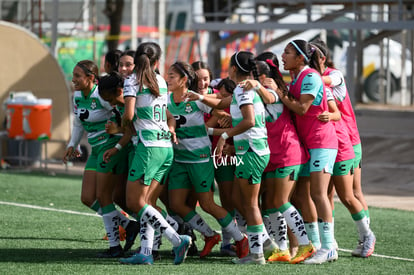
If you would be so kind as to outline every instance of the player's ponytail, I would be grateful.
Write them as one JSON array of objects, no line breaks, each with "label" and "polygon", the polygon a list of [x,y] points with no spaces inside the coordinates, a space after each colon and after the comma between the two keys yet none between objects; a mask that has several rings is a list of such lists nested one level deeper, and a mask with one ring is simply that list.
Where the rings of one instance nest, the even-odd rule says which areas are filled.
[{"label": "player's ponytail", "polygon": [[158,97],[160,94],[158,83],[154,69],[155,64],[157,60],[159,60],[161,54],[161,50],[157,43],[150,42],[146,42],[139,45],[136,51],[134,60],[135,66],[135,70],[140,87],[140,91],[142,90],[142,86],[146,85],[150,91],[154,96]]}]

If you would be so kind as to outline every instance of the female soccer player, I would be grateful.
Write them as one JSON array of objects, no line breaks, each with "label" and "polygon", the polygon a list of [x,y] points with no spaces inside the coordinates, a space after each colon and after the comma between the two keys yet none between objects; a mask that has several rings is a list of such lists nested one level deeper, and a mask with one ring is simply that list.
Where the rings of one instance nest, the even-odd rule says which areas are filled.
[{"label": "female soccer player", "polygon": [[[340,121],[334,123],[339,134],[343,132],[344,137],[340,140],[348,139],[348,146],[342,152],[339,148],[338,155],[346,154],[346,150],[350,151],[353,156],[352,163],[346,164],[337,159],[334,169],[334,185],[339,197],[350,212],[357,226],[359,234],[359,239],[358,244],[352,253],[353,256],[364,257],[368,257],[374,252],[376,238],[369,226],[369,215],[366,210],[366,205],[361,188],[361,143],[355,117],[346,87],[344,78],[341,72],[335,69],[332,61],[330,58],[329,51],[326,45],[323,41],[315,41],[310,44],[316,49],[312,63],[314,68],[320,72],[326,85],[332,89],[332,102],[333,108],[337,108],[340,113]],[[345,175],[344,166],[352,166],[353,174]]]},{"label": "female soccer player", "polygon": [[[229,79],[224,79],[217,84],[217,89],[212,87],[211,88],[212,71],[206,62],[201,61],[197,61],[191,64],[197,77],[197,88],[196,92],[200,93],[201,95],[219,93],[220,97],[230,96],[233,91],[235,86],[233,81]],[[218,186],[221,205],[230,213],[234,213],[234,207],[231,198],[231,193],[234,175],[235,165],[227,165],[225,166],[218,166],[214,168],[214,177]],[[227,128],[231,126],[231,121],[230,110],[224,110],[226,115],[222,118],[205,113],[204,118],[207,127],[216,128]],[[231,235],[226,232],[222,232],[222,241],[220,249],[220,253],[223,255],[235,256],[234,246],[231,242]],[[214,154],[219,137],[220,136],[211,136],[212,148],[212,154]],[[228,139],[227,141],[228,147],[233,145],[233,139]],[[229,91],[226,91],[225,87],[229,87]],[[218,91],[221,87],[221,92]],[[216,157],[214,155],[214,157],[216,162]]]},{"label": "female soccer player", "polygon": [[233,96],[230,100],[225,99],[219,100],[208,96],[192,95],[193,99],[198,99],[213,107],[224,108],[230,104],[230,112],[232,116],[233,128],[221,129],[213,129],[213,135],[221,135],[217,145],[217,155],[221,156],[226,141],[229,137],[233,137],[237,160],[240,161],[236,164],[235,177],[235,188],[233,190],[233,196],[234,202],[237,208],[245,218],[247,223],[247,232],[249,240],[250,253],[247,257],[240,259],[235,259],[233,262],[237,264],[265,264],[265,258],[269,257],[278,246],[271,240],[264,227],[258,200],[262,173],[269,161],[269,148],[267,142],[267,134],[265,126],[265,109],[262,101],[260,97],[253,89],[245,91],[240,84],[249,78],[252,73],[258,79],[256,63],[252,53],[242,51],[234,54],[230,59],[229,76],[232,80],[239,84],[234,91]]},{"label": "female soccer player", "polygon": [[[189,236],[179,235],[169,224],[154,206],[149,204],[152,190],[156,189],[170,167],[173,159],[173,154],[170,129],[167,123],[167,86],[165,80],[154,71],[159,62],[161,50],[158,44],[151,42],[146,42],[138,46],[135,57],[135,73],[125,81],[124,91],[125,101],[125,112],[122,119],[123,127],[129,127],[132,122],[139,138],[134,157],[130,167],[127,185],[127,205],[129,209],[136,213],[141,225],[141,250],[128,258],[121,258],[120,262],[126,264],[153,264],[152,250],[155,231],[161,232],[173,245],[175,255],[174,264],[180,264],[185,260],[191,240]],[[134,115],[138,118],[133,121]]]},{"label": "female soccer player", "polygon": [[[275,94],[271,101],[266,100],[268,91],[265,87],[272,89],[280,88],[285,95],[288,91],[278,67],[279,63],[277,57],[275,56],[265,61],[257,61],[260,82],[253,80],[247,80],[244,85],[245,89],[249,89],[255,86],[257,91],[262,97],[267,104],[266,126],[268,133],[268,139],[270,151],[270,160],[268,165],[265,170],[264,178],[262,210],[268,215],[270,224],[268,226],[272,231],[279,249],[272,254],[268,259],[269,262],[286,261],[292,263],[298,263],[313,255],[316,250],[310,242],[307,236],[303,220],[299,212],[290,202],[290,197],[294,190],[297,179],[300,171],[309,158],[302,145],[298,137],[289,109],[283,105]],[[299,243],[299,250],[291,260],[289,249],[287,246],[287,225],[291,228],[295,236]]]},{"label": "female soccer player", "polygon": [[337,153],[338,143],[333,123],[328,123],[322,122],[316,117],[321,113],[328,110],[326,95],[322,80],[318,72],[308,66],[312,52],[307,42],[303,40],[292,40],[285,48],[282,58],[284,69],[290,71],[292,80],[289,86],[289,90],[293,97],[289,97],[277,88],[278,95],[282,101],[295,115],[295,119],[297,130],[299,137],[310,154],[309,170],[307,171],[310,176],[310,191],[311,197],[315,204],[319,221],[318,223],[319,231],[322,247],[312,257],[305,260],[304,263],[311,264],[329,262],[337,259],[338,255],[334,246],[334,235],[332,221],[332,209],[327,195],[328,187]]},{"label": "female soccer player", "polygon": [[134,68],[135,66],[134,61],[135,51],[133,50],[127,50],[121,54],[119,61],[118,72],[121,73],[122,77],[125,79],[129,76],[134,72]]},{"label": "female soccer player", "polygon": [[[114,111],[113,107],[99,96],[98,88],[96,83],[98,72],[98,68],[92,61],[86,60],[82,60],[74,67],[72,81],[76,90],[73,98],[74,110],[75,115],[73,125],[72,135],[63,159],[65,163],[71,157],[80,154],[76,149],[84,132],[88,132],[88,141],[92,148],[92,150],[85,167],[82,183],[81,201],[86,205],[102,215],[110,246],[109,250],[97,255],[100,257],[119,257],[123,255],[123,250],[120,244],[119,229],[119,225],[126,229],[127,233],[127,238],[133,242],[137,232],[137,228],[134,223],[119,212],[115,207],[112,196],[112,192],[114,188],[113,172],[120,159],[124,157],[126,151],[121,148],[118,143],[121,136],[108,134],[105,130],[105,125],[108,120],[115,119]],[[105,151],[113,147],[117,148],[121,152],[109,160],[104,160],[103,155]]]},{"label": "female soccer player", "polygon": [[196,76],[191,66],[184,62],[176,62],[168,69],[168,86],[171,93],[169,98],[168,109],[176,119],[176,132],[178,144],[174,145],[174,162],[169,175],[169,202],[171,210],[178,214],[196,230],[204,235],[205,245],[200,254],[201,258],[206,257],[221,239],[220,234],[214,231],[210,227],[194,209],[186,204],[187,199],[191,189],[195,189],[196,196],[202,209],[213,216],[221,226],[223,231],[227,231],[236,240],[237,254],[240,259],[248,254],[247,239],[239,230],[232,217],[226,210],[215,203],[213,194],[214,186],[214,168],[211,156],[211,143],[204,124],[204,113],[211,113],[211,108],[199,102],[187,101],[183,98],[196,83]]}]

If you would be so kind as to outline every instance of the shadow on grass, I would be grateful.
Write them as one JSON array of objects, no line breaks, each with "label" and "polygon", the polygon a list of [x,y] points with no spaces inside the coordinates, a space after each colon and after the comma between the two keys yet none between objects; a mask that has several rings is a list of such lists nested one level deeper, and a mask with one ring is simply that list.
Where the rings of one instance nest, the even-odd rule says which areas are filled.
[{"label": "shadow on grass", "polygon": [[94,243],[97,241],[95,240],[84,240],[78,239],[60,238],[53,238],[47,237],[49,238],[28,237],[6,237],[0,236],[0,240],[10,241],[17,240],[24,240],[43,241],[66,241],[71,242],[90,243]]},{"label": "shadow on grass", "polygon": [[[70,264],[68,263],[85,264],[96,264],[119,265],[118,258],[98,258],[97,254],[103,251],[102,249],[68,249],[40,248],[11,248],[1,249],[0,247],[0,262],[27,263],[63,263]],[[201,259],[197,256],[187,256],[186,263],[198,264],[209,263],[232,264],[230,258],[221,256],[217,253],[213,253],[205,259]],[[170,251],[166,250],[160,250],[161,260],[155,262],[158,264],[165,265],[172,265],[174,257]],[[126,253],[125,257],[131,256],[134,252]]]},{"label": "shadow on grass", "polygon": [[82,263],[90,263],[97,262],[101,263],[104,261],[110,263],[119,264],[115,259],[107,259],[97,258],[97,254],[102,251],[98,249],[57,249],[49,248],[51,249],[43,248],[45,249],[35,248],[24,248],[20,249],[0,249],[0,262],[10,262],[33,263],[67,263],[71,262]]}]

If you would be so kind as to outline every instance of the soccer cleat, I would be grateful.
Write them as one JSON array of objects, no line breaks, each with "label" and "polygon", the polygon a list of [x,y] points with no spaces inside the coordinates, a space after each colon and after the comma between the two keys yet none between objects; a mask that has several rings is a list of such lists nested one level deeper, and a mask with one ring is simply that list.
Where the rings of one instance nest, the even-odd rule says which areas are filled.
[{"label": "soccer cleat", "polygon": [[204,236],[205,245],[203,249],[200,253],[200,258],[203,258],[209,255],[211,252],[214,246],[218,244],[221,240],[221,236],[219,233],[215,232],[216,233],[212,236],[208,237]]},{"label": "soccer cleat", "polygon": [[198,251],[198,247],[197,249],[196,242],[197,238],[193,230],[192,231],[191,227],[188,233],[183,235],[188,235],[190,236],[192,241],[187,254],[189,256],[198,256],[199,252]]},{"label": "soccer cleat", "polygon": [[136,253],[130,257],[126,258],[122,258],[118,260],[121,264],[125,264],[144,265],[152,265],[154,261],[152,255],[147,256],[143,254],[137,253]]},{"label": "soccer cleat", "polygon": [[179,246],[173,248],[174,253],[175,255],[174,264],[177,265],[183,263],[186,257],[190,246],[192,242],[190,237],[186,235],[180,235],[181,243]]},{"label": "soccer cleat", "polygon": [[[237,256],[236,249],[237,251],[237,247],[233,244],[228,244],[223,246],[223,244],[220,248],[220,254],[224,256],[230,256],[235,257]],[[242,239],[240,242],[243,241]]]},{"label": "soccer cleat", "polygon": [[252,253],[243,258],[236,258],[232,259],[232,262],[235,264],[253,264],[264,265],[266,262],[265,258],[263,254],[254,254]]},{"label": "soccer cleat", "polygon": [[337,251],[333,248],[329,249],[321,248],[311,257],[305,260],[304,263],[305,264],[322,264],[322,263],[335,261],[339,258],[338,257]]},{"label": "soccer cleat", "polygon": [[289,249],[283,250],[277,249],[273,251],[272,255],[268,258],[268,262],[289,262],[291,259],[291,257]]},{"label": "soccer cleat", "polygon": [[366,258],[370,256],[371,256],[374,251],[375,248],[376,238],[373,232],[371,231],[368,235],[364,236],[363,244],[361,253],[361,257]]},{"label": "soccer cleat", "polygon": [[316,251],[316,250],[312,244],[310,241],[308,245],[300,245],[298,251],[295,256],[290,261],[291,264],[295,264],[299,263],[312,256]]},{"label": "soccer cleat", "polygon": [[129,250],[133,245],[137,236],[138,235],[140,230],[140,226],[138,222],[131,220],[130,221],[125,229],[126,233],[126,241],[124,246],[124,250],[125,252]]},{"label": "soccer cleat", "polygon": [[250,249],[248,240],[247,236],[243,236],[245,237],[241,240],[240,241],[236,241],[236,254],[238,258],[242,258],[246,257],[249,253],[249,249]]},{"label": "soccer cleat", "polygon": [[107,250],[103,252],[98,253],[97,256],[99,258],[117,258],[122,257],[124,256],[124,252],[121,246],[122,245],[118,245],[118,246],[111,247]]},{"label": "soccer cleat", "polygon": [[266,260],[272,255],[274,251],[279,249],[277,245],[273,240],[269,239],[268,239],[263,243],[263,247],[264,257]]},{"label": "soccer cleat", "polygon": [[357,257],[361,257],[362,253],[363,245],[364,245],[363,241],[360,241],[359,239],[357,246],[351,253],[352,256]]}]

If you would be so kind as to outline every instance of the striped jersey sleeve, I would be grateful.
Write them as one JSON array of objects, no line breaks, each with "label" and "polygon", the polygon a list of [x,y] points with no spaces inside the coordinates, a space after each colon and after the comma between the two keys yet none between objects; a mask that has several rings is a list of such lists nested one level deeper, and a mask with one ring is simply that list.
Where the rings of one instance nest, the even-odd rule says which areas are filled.
[{"label": "striped jersey sleeve", "polygon": [[237,86],[233,93],[233,98],[230,107],[230,112],[232,116],[232,123],[235,128],[243,119],[241,109],[245,104],[253,105],[255,120],[255,124],[253,127],[242,133],[233,137],[236,153],[237,154],[241,155],[247,152],[250,148],[260,156],[269,154],[269,150],[267,142],[267,131],[265,125],[265,109],[262,101],[258,94],[254,90],[244,91],[242,87]]}]

